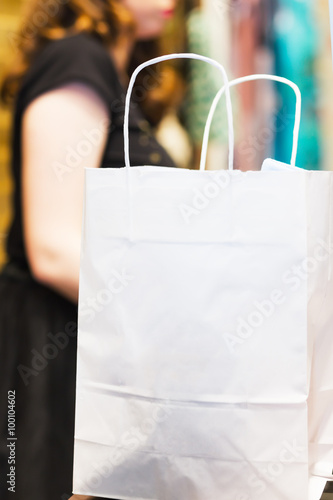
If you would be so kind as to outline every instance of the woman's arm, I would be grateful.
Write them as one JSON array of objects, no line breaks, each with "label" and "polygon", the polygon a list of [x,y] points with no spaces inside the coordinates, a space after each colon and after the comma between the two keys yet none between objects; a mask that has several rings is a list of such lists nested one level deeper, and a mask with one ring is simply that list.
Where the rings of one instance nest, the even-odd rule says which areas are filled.
[{"label": "woman's arm", "polygon": [[107,106],[94,91],[82,84],[76,83],[54,90],[42,95],[30,104],[24,114],[23,121],[22,152],[22,186],[24,235],[27,254],[31,270],[36,280],[54,289],[76,303],[78,294],[80,242],[83,195],[84,167],[98,167],[101,162],[107,138],[109,119]]},{"label": "woman's arm", "polygon": [[93,500],[96,498],[94,497],[88,496],[74,495],[68,500]]}]

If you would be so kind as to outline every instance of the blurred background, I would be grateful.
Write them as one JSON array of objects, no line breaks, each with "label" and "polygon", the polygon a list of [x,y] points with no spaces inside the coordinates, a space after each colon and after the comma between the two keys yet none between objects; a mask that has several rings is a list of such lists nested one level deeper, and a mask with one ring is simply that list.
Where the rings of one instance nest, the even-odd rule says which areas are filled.
[{"label": "blurred background", "polygon": [[[0,267],[5,259],[4,247],[6,231],[10,222],[11,206],[10,200],[11,186],[11,181],[9,173],[10,159],[9,149],[11,117],[11,110],[0,104],[0,199]],[[0,79],[1,81],[4,70],[14,56],[14,50],[8,38],[9,34],[15,32],[18,26],[20,10],[22,2],[19,0],[2,0],[0,8]]]},{"label": "blurred background", "polygon": [[[299,86],[302,93],[302,117],[297,166],[307,169],[333,169],[333,79],[328,0],[201,0],[183,0],[180,4],[173,28],[177,35],[177,50],[200,53],[214,58],[224,64],[230,79],[254,73],[268,73],[283,76],[292,80]],[[243,170],[260,169],[263,159],[269,157],[289,163],[291,152],[294,121],[295,99],[292,90],[282,85],[264,81],[247,83],[232,91],[236,138],[235,167]],[[197,168],[200,156],[202,135],[210,104],[221,83],[219,73],[196,62],[191,62],[179,67],[186,85],[186,94],[182,104],[158,131],[161,141],[167,146],[169,142],[177,152],[182,167]],[[12,184],[9,172],[10,160],[9,148],[10,142],[11,110],[1,105],[0,114],[0,267],[5,261],[4,241],[11,216],[11,196]],[[20,15],[26,0],[1,0],[0,23],[0,78],[15,56],[15,33],[20,21]],[[216,112],[211,132],[208,161],[208,168],[226,168],[227,146],[227,132],[224,102]],[[183,132],[176,134],[179,144],[174,148],[175,130]],[[168,52],[170,47],[166,43],[164,52]]]}]

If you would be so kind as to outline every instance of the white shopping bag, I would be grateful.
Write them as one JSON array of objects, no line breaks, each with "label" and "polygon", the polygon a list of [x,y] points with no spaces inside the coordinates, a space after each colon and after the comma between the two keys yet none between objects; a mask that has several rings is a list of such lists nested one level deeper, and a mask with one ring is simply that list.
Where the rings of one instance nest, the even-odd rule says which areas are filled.
[{"label": "white shopping bag", "polygon": [[[125,121],[125,149],[126,167],[119,169],[87,169],[86,175],[79,304],[78,361],[74,479],[74,493],[122,499],[169,500],[303,500],[308,498],[308,356],[308,280],[299,278],[296,288],[293,270],[308,259],[307,181],[302,171],[280,172],[198,171],[146,166],[129,168],[128,133],[128,104],[136,70],[130,82]],[[229,85],[226,87],[228,116],[231,125]],[[232,143],[228,165],[232,168]]]},{"label": "white shopping bag", "polygon": [[[307,210],[308,226],[308,255],[299,272],[306,278],[308,291],[308,326],[309,348],[309,459],[311,488],[310,500],[319,500],[327,480],[333,480],[333,332],[333,282],[332,278],[333,260],[332,232],[333,228],[333,172],[303,171],[306,182]],[[293,167],[273,160],[266,160],[263,165],[262,170],[267,171],[292,171]]]}]

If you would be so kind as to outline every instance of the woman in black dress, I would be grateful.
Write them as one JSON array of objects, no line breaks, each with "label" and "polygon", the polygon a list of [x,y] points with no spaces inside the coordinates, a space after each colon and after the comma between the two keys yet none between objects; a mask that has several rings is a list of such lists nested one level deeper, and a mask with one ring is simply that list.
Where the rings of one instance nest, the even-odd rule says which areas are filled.
[{"label": "woman in black dress", "polygon": [[[15,183],[14,200],[14,216],[7,243],[9,261],[0,275],[0,364],[1,368],[0,427],[1,431],[0,448],[1,499],[13,498],[29,500],[66,500],[71,496],[75,384],[76,331],[81,218],[84,167],[120,167],[124,165],[122,132],[125,89],[129,72],[144,59],[157,54],[152,51],[154,44],[148,41],[158,36],[175,9],[175,0],[39,0],[32,3],[31,10],[22,28],[18,44],[19,61],[2,85],[2,96],[5,101],[15,100],[12,147],[12,170]],[[161,115],[168,98],[162,87],[164,82],[155,70],[148,69],[138,82],[137,104],[130,112],[131,165],[154,164],[174,166],[172,160],[155,140],[144,110],[154,119]],[[8,401],[15,412],[14,434],[9,434],[7,413]],[[173,93],[169,80],[167,89]],[[13,443],[11,452],[7,442]]]}]

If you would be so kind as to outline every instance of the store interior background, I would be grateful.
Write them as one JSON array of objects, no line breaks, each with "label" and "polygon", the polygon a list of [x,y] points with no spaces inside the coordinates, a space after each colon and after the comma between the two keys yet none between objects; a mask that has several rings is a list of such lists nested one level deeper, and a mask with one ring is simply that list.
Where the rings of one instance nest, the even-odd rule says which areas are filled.
[{"label": "store interior background", "polygon": [[[301,168],[333,170],[333,71],[330,33],[328,0],[201,0],[183,0],[177,14],[176,24],[180,39],[186,32],[187,44],[184,51],[198,52],[216,59],[225,65],[231,79],[253,73],[272,73],[289,78],[299,85],[302,92],[303,104],[302,122],[297,163]],[[259,169],[265,156],[289,163],[295,101],[292,90],[263,81],[255,83],[245,84],[233,91],[234,117],[236,136],[235,166],[243,170]],[[188,168],[197,164],[204,124],[210,102],[221,84],[219,75],[193,63],[188,66],[185,75],[188,90],[179,121],[187,132],[194,153],[188,161]],[[1,105],[0,112],[0,268],[6,260],[4,244],[11,217],[11,202],[12,182],[9,174],[11,110]],[[21,11],[27,0],[1,0],[0,23],[0,79],[15,56],[15,32],[19,24]],[[226,168],[227,148],[226,144],[227,136],[224,102],[216,113],[212,130],[208,168]]]}]

